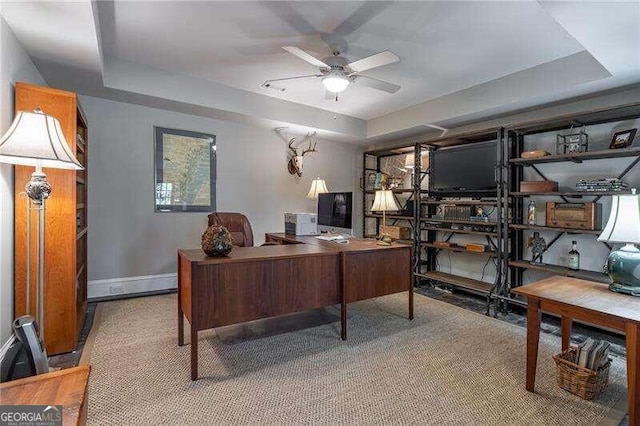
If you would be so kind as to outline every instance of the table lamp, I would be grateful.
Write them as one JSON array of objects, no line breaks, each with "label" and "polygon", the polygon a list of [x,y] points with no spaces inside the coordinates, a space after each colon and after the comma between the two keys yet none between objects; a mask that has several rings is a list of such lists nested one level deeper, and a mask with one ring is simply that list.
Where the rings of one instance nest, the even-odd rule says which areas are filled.
[{"label": "table lamp", "polygon": [[605,265],[605,269],[613,281],[609,287],[612,291],[640,297],[640,251],[635,244],[640,244],[640,196],[634,188],[631,195],[613,195],[612,200],[612,206],[610,216],[607,224],[597,241],[625,244],[619,249],[611,252]]},{"label": "table lamp", "polygon": [[325,193],[329,192],[327,188],[324,180],[318,177],[312,181],[311,186],[311,187],[308,194],[307,193],[307,198],[312,199],[317,199],[319,194]]},{"label": "table lamp", "polygon": [[46,174],[42,171],[42,167],[79,170],[84,169],[72,152],[65,138],[59,122],[56,118],[46,115],[41,109],[37,108],[32,112],[22,111],[18,112],[10,127],[0,140],[0,163],[28,166],[36,166],[30,181],[26,185],[25,191],[29,199],[27,210],[27,250],[26,313],[30,315],[30,282],[31,270],[30,257],[31,253],[30,246],[30,211],[37,211],[36,283],[37,287],[36,296],[36,319],[39,327],[40,337],[44,342],[44,252],[45,222],[45,201],[51,193],[51,186],[46,179]]},{"label": "table lamp", "polygon": [[[375,197],[371,211],[382,211],[383,215],[383,228],[386,227],[386,218],[385,211],[398,211],[400,207],[397,202],[393,193],[391,190],[376,190]],[[391,245],[392,239],[386,232],[380,232],[380,239],[377,244],[380,245]]]}]

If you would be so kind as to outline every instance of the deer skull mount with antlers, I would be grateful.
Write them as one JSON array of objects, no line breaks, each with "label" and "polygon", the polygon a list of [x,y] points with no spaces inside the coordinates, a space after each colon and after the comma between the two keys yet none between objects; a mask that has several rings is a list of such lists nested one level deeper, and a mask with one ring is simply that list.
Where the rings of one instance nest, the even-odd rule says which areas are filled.
[{"label": "deer skull mount with antlers", "polygon": [[293,154],[289,160],[287,167],[288,171],[291,175],[296,175],[300,177],[302,176],[303,166],[303,158],[305,154],[312,152],[317,152],[316,147],[317,143],[312,144],[311,139],[309,142],[309,147],[302,152],[300,156],[298,153],[297,148],[293,147],[293,143],[294,143],[296,139],[295,137],[290,139],[288,146],[292,153]]}]

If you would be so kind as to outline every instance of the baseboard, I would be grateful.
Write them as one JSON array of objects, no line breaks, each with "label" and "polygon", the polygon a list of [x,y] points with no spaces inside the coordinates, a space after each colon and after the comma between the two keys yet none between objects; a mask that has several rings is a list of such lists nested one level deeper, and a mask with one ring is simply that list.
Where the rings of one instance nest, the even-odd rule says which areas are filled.
[{"label": "baseboard", "polygon": [[126,295],[177,288],[177,273],[166,274],[118,278],[99,280],[93,280],[88,282],[88,299],[111,297],[122,295]]}]

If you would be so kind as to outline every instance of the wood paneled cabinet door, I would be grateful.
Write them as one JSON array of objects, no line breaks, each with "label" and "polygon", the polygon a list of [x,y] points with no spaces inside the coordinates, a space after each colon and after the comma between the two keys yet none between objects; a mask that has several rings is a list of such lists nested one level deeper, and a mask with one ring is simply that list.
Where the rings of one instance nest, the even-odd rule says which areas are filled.
[{"label": "wood paneled cabinet door", "polygon": [[[46,202],[45,223],[45,235],[44,338],[48,354],[52,355],[76,350],[78,336],[84,322],[87,305],[87,188],[88,130],[87,121],[74,93],[17,82],[15,89],[15,111],[32,111],[37,108],[59,120],[65,137],[72,151],[86,169],[80,171],[43,168],[52,187],[51,195]],[[35,212],[28,212],[28,199],[24,194],[24,188],[35,168],[28,166],[15,166],[15,276],[14,313],[16,317],[29,313],[35,317],[36,307],[36,230],[37,218]],[[30,310],[26,305],[26,288],[27,274],[30,274]],[[31,215],[31,243],[27,244],[28,215]],[[30,266],[27,260],[27,246],[31,247]]]}]

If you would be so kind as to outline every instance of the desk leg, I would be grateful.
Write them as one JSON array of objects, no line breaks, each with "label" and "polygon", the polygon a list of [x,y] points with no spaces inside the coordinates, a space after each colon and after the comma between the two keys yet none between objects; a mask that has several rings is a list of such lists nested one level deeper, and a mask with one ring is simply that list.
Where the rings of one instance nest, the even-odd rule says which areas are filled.
[{"label": "desk leg", "polygon": [[178,346],[183,346],[184,344],[184,315],[182,309],[180,305],[180,299],[178,302]]},{"label": "desk leg", "polygon": [[191,324],[190,335],[190,345],[191,367],[191,380],[193,381],[197,380],[198,376],[198,332],[196,328]]},{"label": "desk leg", "polygon": [[181,263],[180,254],[177,257],[177,262],[178,294],[178,300],[177,304],[178,318],[178,346],[184,346],[184,316],[181,305],[182,301],[181,288],[181,266],[180,268]]},{"label": "desk leg", "polygon": [[572,328],[572,320],[570,317],[562,316],[561,319],[561,330],[562,348],[562,352],[568,349],[570,345],[571,334]]},{"label": "desk leg", "polygon": [[640,426],[640,324],[636,323],[627,323],[626,328],[626,352],[627,366],[628,388],[629,422],[629,426]]},{"label": "desk leg", "polygon": [[346,294],[345,283],[346,257],[345,253],[340,253],[340,278],[341,300],[341,339],[346,341],[347,337],[347,296]]},{"label": "desk leg", "polygon": [[531,392],[534,392],[538,350],[540,329],[541,314],[539,309],[540,307],[540,302],[536,299],[529,298],[527,312],[527,342],[526,365],[526,389]]}]

